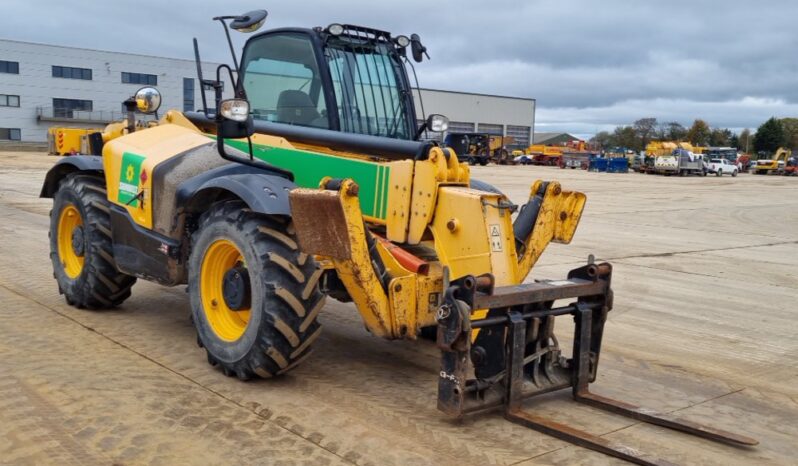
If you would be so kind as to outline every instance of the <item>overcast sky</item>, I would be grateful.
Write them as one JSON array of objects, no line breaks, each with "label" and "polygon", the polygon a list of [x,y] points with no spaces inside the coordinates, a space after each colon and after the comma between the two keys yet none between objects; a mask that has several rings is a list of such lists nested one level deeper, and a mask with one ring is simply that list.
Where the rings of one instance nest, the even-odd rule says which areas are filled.
[{"label": "overcast sky", "polygon": [[[192,58],[191,37],[199,37],[204,60],[229,61],[220,25],[210,22],[212,16],[265,8],[271,13],[264,28],[289,26],[312,27],[336,22],[365,25],[399,34],[419,33],[432,59],[416,67],[422,87],[478,92],[536,98],[538,103],[536,131],[566,131],[584,135],[646,117],[690,125],[694,118],[703,118],[715,127],[754,128],[771,116],[798,116],[798,1],[585,0],[529,1],[407,0],[403,2],[301,0],[269,2],[234,0],[208,2],[181,0],[137,1],[43,0],[3,0],[3,13],[0,17],[0,38],[186,58]],[[241,45],[246,36],[236,33],[236,41]]]}]

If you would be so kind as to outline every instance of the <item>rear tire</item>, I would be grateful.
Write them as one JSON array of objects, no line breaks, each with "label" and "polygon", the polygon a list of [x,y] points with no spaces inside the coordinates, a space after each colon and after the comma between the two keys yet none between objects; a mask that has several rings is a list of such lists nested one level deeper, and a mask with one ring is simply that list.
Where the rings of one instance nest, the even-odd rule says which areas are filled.
[{"label": "rear tire", "polygon": [[[310,354],[312,342],[320,335],[321,328],[317,318],[326,298],[317,287],[321,273],[313,259],[299,250],[290,223],[251,212],[243,202],[231,201],[215,205],[202,217],[192,239],[192,249],[189,260],[189,292],[194,323],[198,333],[198,343],[206,349],[209,363],[220,366],[224,374],[246,380],[255,376],[267,378],[289,371]],[[239,288],[245,304],[230,302],[220,272],[227,279],[229,271],[244,271],[246,286]]]},{"label": "rear tire", "polygon": [[722,173],[722,169],[718,169],[717,173],[716,171],[716,176],[718,177],[722,177],[723,171]]},{"label": "rear tire", "polygon": [[129,297],[136,278],[118,271],[113,257],[113,253],[108,200],[103,180],[95,176],[79,173],[72,173],[63,180],[53,198],[53,208],[50,214],[50,254],[57,283],[68,304],[79,308],[96,309],[108,309],[118,306]]}]

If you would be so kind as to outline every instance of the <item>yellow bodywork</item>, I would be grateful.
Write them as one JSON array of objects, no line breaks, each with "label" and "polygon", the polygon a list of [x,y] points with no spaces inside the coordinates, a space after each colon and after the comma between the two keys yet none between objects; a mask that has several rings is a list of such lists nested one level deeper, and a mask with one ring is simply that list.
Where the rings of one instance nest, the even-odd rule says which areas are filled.
[{"label": "yellow bodywork", "polygon": [[90,151],[84,150],[82,142],[82,138],[91,133],[103,131],[99,129],[74,128],[60,127],[52,127],[48,129],[48,153],[51,155],[65,155],[81,153],[87,153]]},{"label": "yellow bodywork", "polygon": [[208,144],[208,138],[197,131],[175,124],[162,124],[144,131],[137,131],[124,137],[111,140],[103,146],[103,166],[106,177],[108,200],[125,208],[136,223],[152,230],[152,173],[155,166],[177,155],[200,146]]},{"label": "yellow bodywork", "polygon": [[[563,191],[557,182],[550,182],[545,191],[535,226],[524,242],[524,255],[517,255],[509,202],[502,195],[474,190],[459,182],[444,183],[436,179],[437,170],[451,170],[430,157],[428,161],[417,161],[412,183],[414,196],[410,208],[417,223],[408,222],[408,231],[423,223],[423,228],[408,235],[407,245],[417,244],[435,252],[435,260],[430,260],[428,274],[415,273],[404,266],[378,242],[374,245],[390,277],[388,284],[382,281],[369,253],[370,234],[362,215],[357,197],[357,184],[346,179],[337,191],[322,189],[299,188],[292,191],[290,196],[295,228],[303,250],[318,257],[329,268],[334,268],[360,312],[367,328],[376,335],[389,338],[415,338],[419,328],[435,324],[435,311],[442,300],[444,267],[451,281],[469,275],[476,276],[491,274],[497,286],[521,284],[550,241],[569,243],[578,225],[586,198],[582,193]],[[530,198],[540,191],[542,181],[536,181],[531,188]],[[483,318],[486,310],[475,310],[471,319]],[[434,192],[422,187],[437,186]]]},{"label": "yellow bodywork", "polygon": [[[334,269],[354,302],[368,329],[377,336],[415,339],[420,328],[436,324],[435,313],[442,301],[446,275],[450,279],[490,274],[496,286],[522,283],[550,241],[569,243],[578,224],[585,201],[583,193],[566,191],[556,182],[550,182],[542,192],[540,180],[531,185],[530,199],[540,196],[540,208],[532,233],[521,241],[523,253],[519,254],[514,236],[511,203],[504,195],[470,189],[470,169],[448,148],[432,147],[425,160],[380,161],[363,155],[337,152],[327,148],[297,144],[276,136],[254,134],[253,144],[361,160],[389,169],[385,215],[381,218],[363,215],[356,182],[345,178],[339,190],[296,188],[290,194],[294,225],[304,252],[316,255],[323,268]],[[125,207],[137,224],[152,230],[152,171],[159,164],[177,155],[209,143],[209,138],[180,113],[169,111],[156,126],[127,135],[123,124],[109,125],[104,135],[103,161],[109,201]],[[409,256],[420,255],[428,269],[423,274],[413,270],[396,258],[386,245],[412,250]],[[216,331],[225,338],[233,338],[239,328],[220,311]],[[373,254],[378,254],[389,278],[381,277],[375,267]],[[483,318],[486,310],[475,310],[471,319]],[[375,234],[384,236],[386,243],[375,241]]]}]

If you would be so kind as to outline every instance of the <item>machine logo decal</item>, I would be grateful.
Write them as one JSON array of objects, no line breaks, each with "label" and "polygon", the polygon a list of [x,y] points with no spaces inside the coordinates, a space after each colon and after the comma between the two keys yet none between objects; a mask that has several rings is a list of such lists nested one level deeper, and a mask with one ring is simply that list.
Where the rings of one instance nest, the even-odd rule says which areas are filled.
[{"label": "machine logo decal", "polygon": [[120,177],[117,201],[122,204],[138,207],[139,203],[138,195],[140,190],[139,183],[139,179],[141,170],[141,166],[145,158],[139,155],[128,152],[124,152],[122,159]]}]

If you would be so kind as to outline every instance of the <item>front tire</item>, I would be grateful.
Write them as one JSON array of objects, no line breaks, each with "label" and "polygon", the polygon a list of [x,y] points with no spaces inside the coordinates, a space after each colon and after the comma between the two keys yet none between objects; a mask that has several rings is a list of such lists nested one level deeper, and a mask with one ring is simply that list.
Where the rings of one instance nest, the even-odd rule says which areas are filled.
[{"label": "front tire", "polygon": [[81,308],[94,309],[108,309],[118,306],[131,295],[131,289],[137,278],[119,272],[114,262],[108,200],[103,180],[95,176],[78,173],[67,175],[53,198],[53,208],[50,214],[50,254],[57,283],[68,304]]},{"label": "front tire", "polygon": [[738,173],[738,171],[736,170],[734,170],[731,175],[732,177],[736,177]]},{"label": "front tire", "polygon": [[220,366],[224,374],[246,380],[256,376],[266,378],[281,374],[295,367],[311,353],[310,345],[320,335],[321,327],[317,319],[326,297],[319,291],[318,282],[321,272],[311,257],[299,251],[290,223],[253,213],[242,202],[230,201],[215,206],[201,217],[193,242],[189,263],[189,292],[194,323],[198,333],[198,343],[206,350],[209,363]]},{"label": "front tire", "polygon": [[723,173],[722,170],[723,169],[718,169],[717,173],[716,171],[716,176],[719,177],[721,177]]}]

